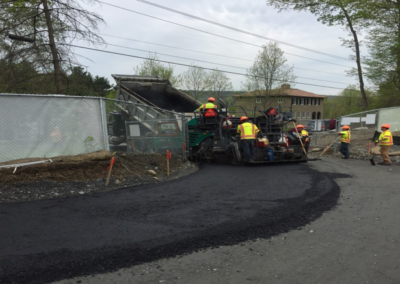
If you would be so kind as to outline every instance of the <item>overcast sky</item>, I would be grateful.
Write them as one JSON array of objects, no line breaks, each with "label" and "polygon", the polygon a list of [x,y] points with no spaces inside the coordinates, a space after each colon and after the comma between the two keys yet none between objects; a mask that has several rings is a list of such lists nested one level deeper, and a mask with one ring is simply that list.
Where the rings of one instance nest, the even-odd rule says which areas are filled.
[{"label": "overcast sky", "polygon": [[[146,58],[150,52],[155,52],[161,60],[188,65],[193,64],[203,67],[244,74],[251,65],[262,45],[271,41],[265,39],[231,30],[159,8],[134,0],[105,0],[102,2],[129,9],[125,10],[104,4],[95,6],[83,6],[102,15],[107,25],[100,27],[100,34],[109,45],[100,49],[112,52],[127,54]],[[280,12],[265,4],[265,0],[147,0],[151,2],[231,27],[289,44],[347,58],[352,54],[351,50],[341,46],[340,37],[348,37],[348,33],[338,26],[328,27],[318,22],[311,13]],[[354,62],[334,58],[280,43],[280,47],[285,53],[286,62],[294,67],[297,85],[291,84],[293,88],[324,95],[336,95],[349,84],[357,84],[356,78],[346,76],[345,70],[356,66]],[[111,74],[134,74],[133,68],[142,63],[144,59],[130,57],[80,49],[76,48],[77,53],[90,59],[80,58],[80,62],[91,74],[106,77],[114,84]],[[232,81],[235,90],[240,90],[245,77],[240,75],[226,74]],[[174,73],[179,74],[186,71],[188,67],[175,65]],[[76,42],[80,45],[89,46],[83,42]],[[235,39],[242,42],[233,41],[227,38]],[[207,33],[212,33],[223,37],[215,36]],[[150,17],[155,17],[166,21],[159,20]],[[191,29],[179,25],[191,27]]]}]

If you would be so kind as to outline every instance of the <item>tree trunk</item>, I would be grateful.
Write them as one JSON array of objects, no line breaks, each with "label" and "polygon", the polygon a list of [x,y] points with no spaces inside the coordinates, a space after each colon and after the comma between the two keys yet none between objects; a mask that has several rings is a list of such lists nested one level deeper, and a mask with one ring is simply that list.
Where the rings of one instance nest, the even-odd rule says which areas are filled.
[{"label": "tree trunk", "polygon": [[368,102],[364,87],[363,77],[362,72],[360,54],[359,43],[356,31],[354,30],[351,18],[350,17],[347,12],[342,5],[341,6],[340,0],[338,0],[340,8],[341,8],[347,20],[350,29],[353,35],[355,45],[356,53],[356,60],[358,73],[360,88],[361,93],[364,107],[363,105],[364,110],[368,110]]},{"label": "tree trunk", "polygon": [[61,72],[60,61],[58,57],[58,54],[54,38],[54,32],[50,15],[50,12],[48,8],[48,4],[47,0],[42,0],[42,4],[43,4],[46,21],[51,51],[53,59],[54,70],[55,82],[56,92],[57,94],[61,94],[63,90],[62,91]]}]

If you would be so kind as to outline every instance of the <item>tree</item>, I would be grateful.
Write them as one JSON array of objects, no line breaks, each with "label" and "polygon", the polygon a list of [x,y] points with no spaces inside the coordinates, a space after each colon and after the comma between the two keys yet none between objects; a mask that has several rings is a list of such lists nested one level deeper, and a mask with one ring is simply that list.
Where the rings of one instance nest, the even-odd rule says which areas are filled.
[{"label": "tree", "polygon": [[263,45],[254,61],[253,65],[247,71],[246,80],[243,84],[245,89],[254,93],[261,98],[263,109],[266,109],[268,98],[273,92],[273,90],[281,89],[281,86],[296,79],[293,72],[293,68],[286,64],[283,51],[279,47],[277,43],[270,43],[266,45]]},{"label": "tree", "polygon": [[206,80],[207,82],[206,84],[213,97],[215,97],[217,101],[221,96],[222,93],[226,91],[233,91],[233,87],[231,82],[229,78],[221,71],[216,68],[215,70],[209,72]]},{"label": "tree", "polygon": [[194,99],[199,100],[203,92],[207,90],[209,88],[209,84],[207,71],[194,65],[194,63],[192,63],[192,64],[187,71],[181,74],[180,78],[183,89],[191,95]]},{"label": "tree", "polygon": [[[7,39],[6,43],[0,51],[4,58],[8,58],[12,57],[15,64],[22,60],[28,60],[34,64],[37,71],[43,74],[48,74],[53,73],[55,89],[57,93],[62,93],[64,88],[62,79],[65,75],[65,71],[68,65],[72,63],[78,65],[75,52],[69,44],[76,39],[85,40],[93,44],[104,43],[103,39],[96,34],[99,23],[104,23],[103,19],[96,14],[82,8],[79,0],[32,0],[28,1],[20,0],[11,1],[5,0],[0,0],[0,18],[1,28],[0,32],[5,32],[8,34],[13,34],[12,38],[32,38],[33,44],[22,42],[16,43]],[[94,3],[99,2],[96,0],[83,0],[87,3]]]},{"label": "tree", "polygon": [[308,11],[317,16],[319,21],[329,26],[336,25],[340,25],[346,27],[351,33],[353,37],[352,41],[344,41],[344,44],[353,48],[356,56],[357,69],[357,73],[359,81],[359,85],[363,100],[364,110],[368,109],[368,102],[364,87],[363,75],[361,65],[360,46],[356,29],[357,25],[365,22],[366,19],[363,7],[365,0],[362,1],[358,0],[331,0],[321,1],[299,0],[267,0],[267,5],[273,6],[281,11],[285,10]]},{"label": "tree", "polygon": [[107,78],[97,76],[93,77],[90,73],[85,71],[82,67],[78,66],[79,67],[73,67],[70,74],[66,77],[68,82],[67,87],[66,94],[70,95],[79,96],[89,96],[106,97],[106,96],[112,87],[109,82]]},{"label": "tree", "polygon": [[366,2],[365,13],[372,20],[374,24],[371,28],[367,37],[367,46],[369,49],[369,57],[364,59],[363,63],[367,65],[366,72],[368,79],[378,87],[378,92],[382,97],[382,106],[390,106],[390,101],[392,105],[399,105],[400,101],[400,1],[375,1],[371,0]]},{"label": "tree", "polygon": [[[345,89],[341,92],[340,92],[338,96],[329,98],[325,100],[324,105],[324,117],[337,118],[341,116],[360,112],[364,110],[363,99],[360,90],[359,91],[355,85],[350,85]],[[366,89],[367,98],[371,102],[370,105],[373,106],[375,102],[375,95],[372,90]]]},{"label": "tree", "polygon": [[140,65],[135,67],[134,70],[136,75],[140,75],[157,76],[163,79],[168,80],[170,81],[171,85],[176,86],[180,85],[179,84],[179,78],[173,75],[174,71],[174,66],[173,68],[170,64],[166,65],[165,65],[157,61],[159,59],[156,53],[150,53],[147,59]]}]

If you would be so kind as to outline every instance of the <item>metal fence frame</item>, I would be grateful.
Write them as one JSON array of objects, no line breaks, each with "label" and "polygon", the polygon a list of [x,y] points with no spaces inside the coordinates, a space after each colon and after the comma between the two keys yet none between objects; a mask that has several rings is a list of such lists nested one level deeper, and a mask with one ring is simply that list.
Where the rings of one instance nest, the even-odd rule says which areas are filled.
[{"label": "metal fence frame", "polygon": [[[361,119],[359,123],[350,123],[351,128],[362,127],[373,128],[377,131],[380,131],[380,125],[384,123],[390,124],[395,127],[390,130],[396,131],[400,131],[400,107],[391,107],[387,108],[384,108],[365,111],[347,115],[341,117],[337,122],[337,130],[343,125],[342,122],[345,118],[349,118],[358,117],[363,118],[370,114],[376,114],[375,118],[375,122],[372,124],[368,124],[362,121]],[[388,111],[393,112],[393,116],[389,117],[384,121],[382,121],[382,117]]]},{"label": "metal fence frame", "polygon": [[[96,139],[92,146],[84,149],[71,151],[77,142],[80,146],[75,149],[82,149],[83,138],[74,139],[70,139],[63,144],[69,146],[62,150],[56,144],[52,145],[51,151],[45,150],[39,153],[38,151],[16,151],[0,159],[0,162],[5,162],[22,159],[51,157],[82,154],[102,150],[110,150],[108,127],[109,112],[116,109],[121,111],[125,110],[132,114],[132,120],[136,120],[151,128],[150,122],[168,119],[173,119],[178,120],[181,128],[183,139],[187,144],[187,134],[186,123],[189,118],[184,113],[180,113],[142,104],[105,98],[95,97],[70,96],[51,94],[52,95],[29,94],[10,94],[0,93],[0,105],[4,102],[10,103],[7,105],[3,103],[3,107],[21,108],[21,98],[26,110],[31,107],[30,103],[36,102],[45,111],[48,107],[52,112],[52,119],[61,120],[65,125],[69,125],[69,118],[67,114],[75,111],[75,106],[81,106],[80,112],[87,110],[84,101],[89,101],[88,105],[90,110],[95,116],[89,116],[97,134]],[[31,146],[35,147],[35,143],[43,143],[44,139],[51,140],[49,129],[53,128],[52,122],[42,118],[39,122],[41,129],[48,129],[40,131],[40,139],[32,139],[12,138],[8,137],[7,144],[0,143],[0,153],[7,152],[8,146],[13,147],[15,139],[21,142],[20,149],[24,149],[30,143]],[[12,113],[12,109],[8,109],[14,116],[9,116],[4,112],[1,118],[0,130],[3,129],[5,136],[8,130],[14,127],[8,124],[12,122],[15,126],[15,130],[21,132],[20,125],[28,127],[34,120],[34,115],[30,114],[29,117],[19,110],[21,114]],[[54,102],[57,105],[66,105],[56,110],[51,107]],[[80,122],[85,127],[85,120]],[[68,107],[72,101],[72,108]],[[81,128],[77,128],[78,135]],[[67,128],[73,127],[71,123]],[[91,129],[89,125],[85,129]],[[94,100],[99,103],[90,102]],[[82,100],[82,105],[78,100]],[[33,109],[31,113],[36,113]],[[90,107],[92,105],[96,107]]]}]

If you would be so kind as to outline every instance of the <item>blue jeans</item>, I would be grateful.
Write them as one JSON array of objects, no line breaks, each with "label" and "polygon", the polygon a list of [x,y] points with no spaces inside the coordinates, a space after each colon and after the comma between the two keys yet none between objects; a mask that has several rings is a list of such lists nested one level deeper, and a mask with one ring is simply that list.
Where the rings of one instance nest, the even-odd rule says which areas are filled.
[{"label": "blue jeans", "polygon": [[250,161],[250,160],[254,160],[254,155],[255,157],[254,151],[254,147],[255,139],[242,139],[241,142],[241,144],[245,158]]},{"label": "blue jeans", "polygon": [[349,158],[349,143],[347,143],[341,142],[340,148],[339,150],[342,155],[343,153],[344,158]]}]

